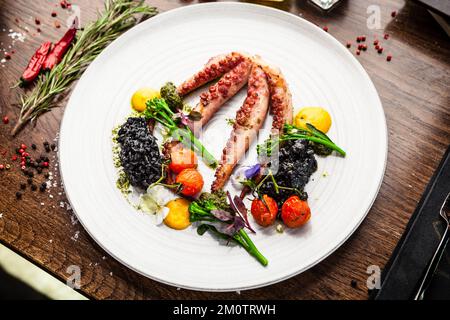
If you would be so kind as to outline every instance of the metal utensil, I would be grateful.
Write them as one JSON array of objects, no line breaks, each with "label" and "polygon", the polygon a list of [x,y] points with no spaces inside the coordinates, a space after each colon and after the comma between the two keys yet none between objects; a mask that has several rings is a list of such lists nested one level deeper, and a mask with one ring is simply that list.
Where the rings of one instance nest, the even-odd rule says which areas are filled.
[{"label": "metal utensil", "polygon": [[440,261],[449,239],[450,233],[450,193],[449,193],[441,207],[440,212],[440,216],[444,219],[446,223],[446,227],[444,233],[438,246],[432,258],[429,263],[420,285],[414,298],[414,300],[423,300],[424,294],[430,283],[433,275]]}]

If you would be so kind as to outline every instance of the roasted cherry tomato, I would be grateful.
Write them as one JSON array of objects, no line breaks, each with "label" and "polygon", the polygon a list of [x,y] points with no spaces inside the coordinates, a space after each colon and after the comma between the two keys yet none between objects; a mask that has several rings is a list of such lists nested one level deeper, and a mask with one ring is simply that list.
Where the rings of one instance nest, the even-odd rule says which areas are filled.
[{"label": "roasted cherry tomato", "polygon": [[264,202],[260,199],[253,199],[251,207],[251,212],[256,222],[260,225],[264,227],[269,226],[273,224],[276,218],[278,211],[278,207],[276,201],[272,198],[266,195],[263,195]]},{"label": "roasted cherry tomato", "polygon": [[196,169],[189,168],[183,170],[177,175],[176,179],[176,183],[181,184],[181,189],[180,193],[186,196],[194,196],[202,190],[204,183],[202,176]]},{"label": "roasted cherry tomato", "polygon": [[299,227],[303,225],[310,219],[311,213],[308,203],[305,201],[300,200],[299,196],[291,196],[283,203],[281,211],[281,217],[286,226],[290,228],[295,228]]},{"label": "roasted cherry tomato", "polygon": [[183,170],[189,168],[197,168],[197,157],[193,151],[184,147],[179,143],[171,152],[170,157],[170,161],[169,168],[173,173],[179,173]]}]

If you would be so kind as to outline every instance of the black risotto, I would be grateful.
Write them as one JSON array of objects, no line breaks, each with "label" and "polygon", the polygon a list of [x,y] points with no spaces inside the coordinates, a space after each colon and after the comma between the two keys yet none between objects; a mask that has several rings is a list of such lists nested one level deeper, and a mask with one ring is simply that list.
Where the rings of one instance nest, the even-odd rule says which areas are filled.
[{"label": "black risotto", "polygon": [[[280,186],[284,187],[295,188],[299,191],[298,195],[303,200],[307,200],[308,195],[303,189],[309,180],[311,175],[317,170],[317,162],[314,155],[314,151],[312,146],[307,140],[288,140],[283,143],[279,150],[278,165],[279,165],[278,169],[274,175],[276,183]],[[293,194],[292,190],[286,190],[280,189],[278,194],[275,191],[274,186],[272,181],[269,177],[263,184],[260,189],[263,194],[266,194],[275,199],[280,207],[287,198]],[[270,166],[274,172],[275,170],[275,163],[272,162]]]},{"label": "black risotto", "polygon": [[118,132],[118,136],[117,140],[121,148],[119,156],[123,168],[129,179],[132,186],[145,189],[151,184],[157,181],[161,177],[162,158],[155,137],[150,133],[145,119],[137,117],[130,117],[121,127]]}]

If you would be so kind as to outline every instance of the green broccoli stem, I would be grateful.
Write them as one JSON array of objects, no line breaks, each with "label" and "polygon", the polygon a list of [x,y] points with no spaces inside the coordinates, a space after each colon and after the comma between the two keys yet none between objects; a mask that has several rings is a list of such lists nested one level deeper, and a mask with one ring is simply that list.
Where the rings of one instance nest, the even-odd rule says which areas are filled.
[{"label": "green broccoli stem", "polygon": [[268,265],[268,261],[259,251],[256,247],[253,242],[248,235],[244,230],[245,229],[241,229],[238,233],[238,234],[245,242],[245,244],[241,242],[234,237],[239,244],[246,249],[248,253],[255,257],[263,266],[267,266]]},{"label": "green broccoli stem", "polygon": [[[197,150],[208,165],[212,168],[216,168],[218,163],[214,156],[205,148],[201,142],[197,139],[189,128],[184,128],[186,129],[179,129],[179,131],[180,135],[184,137],[186,139],[182,139],[182,143],[194,150]],[[188,140],[189,142],[185,141]]]},{"label": "green broccoli stem", "polygon": [[316,137],[306,135],[298,134],[291,134],[286,136],[282,136],[281,141],[290,140],[294,140],[303,139],[315,142],[324,145],[329,148],[336,151],[337,152],[343,156],[345,156],[346,152],[340,148],[335,144],[332,142]]},{"label": "green broccoli stem", "polygon": [[210,167],[215,168],[217,165],[217,161],[214,157],[193,134],[189,127],[185,126],[180,128],[173,119],[174,113],[163,99],[155,98],[154,99],[147,101],[147,108],[145,113],[146,117],[154,119],[168,129],[169,133],[176,139],[180,141],[192,150],[200,154],[205,161]]}]

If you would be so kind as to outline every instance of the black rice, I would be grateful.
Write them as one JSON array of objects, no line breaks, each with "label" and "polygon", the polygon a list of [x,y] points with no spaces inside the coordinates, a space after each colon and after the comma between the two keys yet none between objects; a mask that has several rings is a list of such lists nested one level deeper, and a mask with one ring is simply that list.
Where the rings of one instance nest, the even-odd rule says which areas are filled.
[{"label": "black rice", "polygon": [[[277,161],[271,163],[270,166],[275,173],[274,176],[276,183],[280,186],[298,189],[297,195],[303,200],[307,200],[308,196],[304,189],[311,176],[317,169],[317,162],[314,155],[314,150],[307,140],[288,140],[283,143],[279,150],[279,156]],[[278,194],[276,193],[272,179],[266,179],[261,188],[262,193],[266,194],[275,199],[280,207],[287,198],[296,193],[291,190],[286,190],[280,189]],[[278,164],[278,169],[275,170],[276,164]]]},{"label": "black rice", "polygon": [[162,158],[155,137],[150,133],[145,119],[137,117],[130,117],[121,127],[118,132],[118,136],[117,140],[120,145],[120,152],[119,156],[121,164],[130,181],[133,186],[145,189],[151,184],[155,182],[161,177],[162,167]]}]

